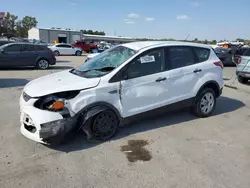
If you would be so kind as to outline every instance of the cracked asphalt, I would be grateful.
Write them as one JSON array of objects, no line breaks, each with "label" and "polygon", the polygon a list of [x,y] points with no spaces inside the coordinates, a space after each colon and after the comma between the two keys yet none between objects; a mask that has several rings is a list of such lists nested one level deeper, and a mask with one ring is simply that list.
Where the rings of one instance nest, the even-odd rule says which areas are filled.
[{"label": "cracked asphalt", "polygon": [[[250,85],[243,85],[233,81],[235,76],[235,67],[226,67],[224,70],[225,84],[233,84],[237,89],[225,87],[222,96],[218,99],[216,110],[211,117],[204,119],[198,119],[185,110],[170,113],[151,119],[143,120],[121,128],[116,137],[108,142],[102,143],[86,141],[84,136],[80,133],[60,147],[52,148],[36,143],[22,136],[19,131],[20,126],[19,119],[19,98],[23,87],[28,81],[41,76],[80,65],[84,62],[84,56],[80,57],[58,57],[57,65],[46,71],[30,69],[0,70],[0,188],[25,188],[29,187],[40,188],[75,188],[93,188],[127,188],[142,188],[160,187],[169,188],[250,188],[250,123]],[[147,161],[140,161],[130,162],[121,148],[128,145],[132,140],[146,143],[143,148],[151,154]]]}]

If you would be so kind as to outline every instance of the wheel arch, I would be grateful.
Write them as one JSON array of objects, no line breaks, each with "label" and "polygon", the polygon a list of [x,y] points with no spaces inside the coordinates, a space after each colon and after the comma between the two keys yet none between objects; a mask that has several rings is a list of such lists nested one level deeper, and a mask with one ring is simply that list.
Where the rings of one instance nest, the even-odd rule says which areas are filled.
[{"label": "wheel arch", "polygon": [[103,111],[108,109],[113,111],[116,115],[118,120],[119,126],[122,122],[122,118],[121,115],[119,111],[116,107],[111,104],[107,102],[95,102],[86,106],[81,110],[77,113],[77,119],[79,130],[82,129],[86,134],[88,139],[91,139],[93,136],[91,129],[91,121],[93,117]]},{"label": "wheel arch", "polygon": [[211,80],[213,81],[208,81],[203,84],[200,88],[196,94],[196,96],[205,88],[210,88],[214,90],[217,98],[218,97],[220,96],[220,88],[219,84],[215,81]]}]

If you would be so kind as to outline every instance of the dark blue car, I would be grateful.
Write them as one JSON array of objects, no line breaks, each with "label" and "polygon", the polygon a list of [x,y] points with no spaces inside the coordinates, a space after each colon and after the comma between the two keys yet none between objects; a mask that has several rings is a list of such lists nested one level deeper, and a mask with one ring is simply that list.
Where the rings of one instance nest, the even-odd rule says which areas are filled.
[{"label": "dark blue car", "polygon": [[56,59],[53,51],[50,50],[47,46],[43,45],[36,44],[22,43],[11,43],[0,46],[0,67],[26,67],[31,66],[36,67],[39,69],[48,69],[50,65],[55,65],[56,63]]}]

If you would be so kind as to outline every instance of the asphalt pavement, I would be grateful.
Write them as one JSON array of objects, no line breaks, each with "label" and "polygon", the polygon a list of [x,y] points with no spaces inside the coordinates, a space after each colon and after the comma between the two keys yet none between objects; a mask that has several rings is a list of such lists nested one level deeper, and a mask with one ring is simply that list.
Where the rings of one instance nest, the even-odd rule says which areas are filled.
[{"label": "asphalt pavement", "polygon": [[12,69],[0,69],[0,76],[0,188],[25,188],[29,187],[40,188],[70,188],[75,187],[94,188],[152,188],[158,187],[169,188],[249,188],[250,182],[250,128],[249,124],[250,118],[250,85],[243,85],[234,80],[235,76],[235,67],[227,67],[223,70],[226,84],[235,84],[236,89],[225,87],[222,96],[218,99],[215,112],[211,117],[204,119],[198,119],[185,110],[170,113],[150,119],[145,120],[123,127],[111,141],[103,143],[93,142],[88,142],[83,135],[79,134],[60,147],[52,148],[34,142],[20,135],[19,110],[19,99],[23,86],[31,80],[44,75],[78,66],[84,62],[84,56],[80,57],[58,57],[57,65],[48,70],[37,70],[32,68]]}]

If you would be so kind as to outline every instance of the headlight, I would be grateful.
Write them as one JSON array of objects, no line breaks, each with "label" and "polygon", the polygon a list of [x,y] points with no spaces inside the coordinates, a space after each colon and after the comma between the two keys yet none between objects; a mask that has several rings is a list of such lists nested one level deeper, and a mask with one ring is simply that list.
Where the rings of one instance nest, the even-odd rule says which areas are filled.
[{"label": "headlight", "polygon": [[48,105],[48,110],[55,111],[60,111],[64,109],[65,104],[64,103],[64,99],[58,99],[58,100],[54,102],[49,106]]},{"label": "headlight", "polygon": [[40,99],[35,102],[34,106],[40,109],[45,110],[56,111],[54,112],[62,111],[67,108],[65,106],[65,105],[68,99],[71,99],[75,97],[79,94],[80,91],[69,91],[65,92],[62,92],[49,95],[40,98]]}]

